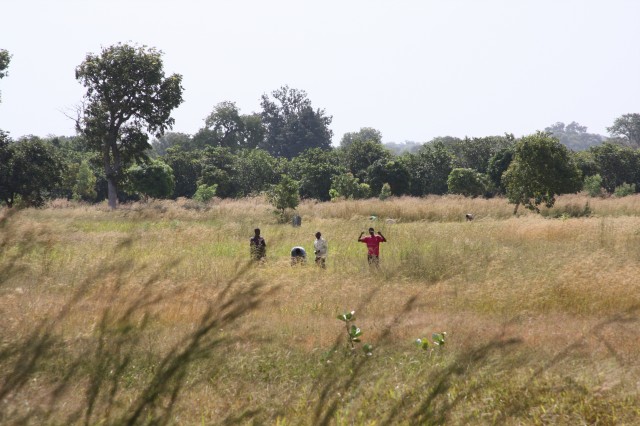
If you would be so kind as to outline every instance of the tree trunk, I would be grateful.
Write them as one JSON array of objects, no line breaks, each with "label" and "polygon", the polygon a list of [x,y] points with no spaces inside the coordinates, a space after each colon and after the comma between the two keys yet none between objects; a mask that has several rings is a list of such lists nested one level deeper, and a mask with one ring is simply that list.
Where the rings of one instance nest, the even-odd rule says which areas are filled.
[{"label": "tree trunk", "polygon": [[514,215],[516,215],[519,207],[520,203],[516,203],[515,208],[513,214]]},{"label": "tree trunk", "polygon": [[117,205],[117,187],[115,182],[113,178],[111,178],[107,177],[108,191],[108,206],[112,209],[116,209]]}]

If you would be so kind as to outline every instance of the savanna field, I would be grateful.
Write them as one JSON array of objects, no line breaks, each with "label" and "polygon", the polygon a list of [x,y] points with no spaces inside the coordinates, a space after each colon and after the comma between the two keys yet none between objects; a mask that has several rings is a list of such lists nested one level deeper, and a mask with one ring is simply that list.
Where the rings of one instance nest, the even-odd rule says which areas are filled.
[{"label": "savanna field", "polygon": [[[640,424],[640,196],[602,199],[576,195],[559,197],[555,207],[538,215],[521,209],[516,217],[506,200],[438,197],[301,204],[302,227],[279,224],[268,203],[262,197],[233,201],[217,200],[206,206],[185,200],[127,204],[112,212],[107,207],[53,202],[44,209],[0,210],[0,423],[37,425],[206,424],[304,425],[529,424]],[[301,244],[312,257],[315,231],[321,231],[330,245],[326,271],[312,264],[290,267],[289,249]],[[356,240],[371,225],[389,240],[381,246],[380,269],[367,266],[365,245]],[[267,262],[259,264],[249,262],[249,239],[258,226],[267,242]],[[352,310],[363,336],[351,349],[345,324],[336,317]],[[433,340],[432,334],[446,332],[445,344],[419,348],[415,339]],[[365,343],[374,347],[369,355],[361,349]],[[469,223],[463,215],[470,212],[476,217]]]}]

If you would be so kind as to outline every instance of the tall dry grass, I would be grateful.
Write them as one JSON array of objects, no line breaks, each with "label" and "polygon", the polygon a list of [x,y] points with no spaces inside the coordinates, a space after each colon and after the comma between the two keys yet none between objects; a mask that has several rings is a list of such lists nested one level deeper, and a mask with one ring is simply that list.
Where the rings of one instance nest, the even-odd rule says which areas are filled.
[{"label": "tall dry grass", "polygon": [[[41,210],[3,211],[0,220],[0,312],[5,322],[0,335],[0,420],[4,423],[316,424],[529,423],[632,423],[638,420],[638,336],[640,225],[635,198],[596,200],[576,196],[559,198],[555,212],[544,217],[527,212],[515,218],[505,200],[475,200],[450,197],[302,204],[302,227],[278,224],[270,206],[259,198],[198,205],[186,201],[131,204],[112,212],[103,206],[60,205]],[[293,245],[304,245],[310,253],[315,231],[321,230],[330,244],[327,269],[289,266],[288,252]],[[374,350],[373,357],[352,356],[346,348],[342,325],[334,316],[352,309]],[[367,266],[365,246],[355,240],[370,225],[382,231],[389,241],[383,244],[380,269]],[[266,263],[248,263],[248,241],[254,227],[261,228],[269,246]],[[412,346],[413,339],[446,330],[449,338],[445,349],[430,355]],[[587,202],[592,210],[592,217],[571,218],[564,214]],[[466,212],[475,213],[475,221],[463,221]]]}]

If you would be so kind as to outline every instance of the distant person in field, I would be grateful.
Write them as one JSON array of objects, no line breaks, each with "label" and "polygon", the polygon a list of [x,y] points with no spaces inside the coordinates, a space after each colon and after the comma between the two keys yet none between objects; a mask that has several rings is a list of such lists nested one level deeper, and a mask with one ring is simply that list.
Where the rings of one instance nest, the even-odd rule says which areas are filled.
[{"label": "distant person in field", "polygon": [[264,238],[260,234],[260,230],[261,229],[257,228],[254,230],[255,234],[250,240],[250,254],[252,259],[258,261],[266,259],[266,243]]},{"label": "distant person in field", "polygon": [[366,244],[368,251],[368,264],[378,267],[379,265],[379,249],[380,243],[387,241],[385,237],[379,231],[376,236],[373,228],[369,228],[369,236],[363,237],[365,233],[361,231],[358,241]]},{"label": "distant person in field", "polygon": [[328,249],[328,244],[326,240],[322,236],[320,232],[316,232],[315,237],[317,238],[314,242],[315,264],[323,268],[326,268],[326,260]]},{"label": "distant person in field", "polygon": [[291,265],[293,266],[298,264],[302,264],[306,263],[306,251],[303,247],[299,246],[296,246],[291,249]]}]

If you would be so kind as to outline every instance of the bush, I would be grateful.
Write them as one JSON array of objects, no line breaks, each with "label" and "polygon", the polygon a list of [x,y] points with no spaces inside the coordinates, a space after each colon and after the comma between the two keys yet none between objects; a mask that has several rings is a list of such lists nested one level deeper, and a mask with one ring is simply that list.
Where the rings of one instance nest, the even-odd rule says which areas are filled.
[{"label": "bush", "polygon": [[193,197],[194,200],[205,203],[209,201],[215,197],[217,189],[217,184],[208,185],[202,184],[198,186],[196,191]]},{"label": "bush", "polygon": [[615,188],[614,193],[615,197],[624,197],[630,195],[632,195],[636,193],[636,186],[635,184],[631,184],[623,183]]},{"label": "bush", "polygon": [[594,197],[602,195],[602,177],[598,174],[586,177],[583,184],[583,189],[589,196]]},{"label": "bush", "polygon": [[385,200],[391,196],[392,194],[391,188],[389,184],[388,183],[384,183],[382,187],[381,191],[379,195],[379,199],[381,200]]}]

